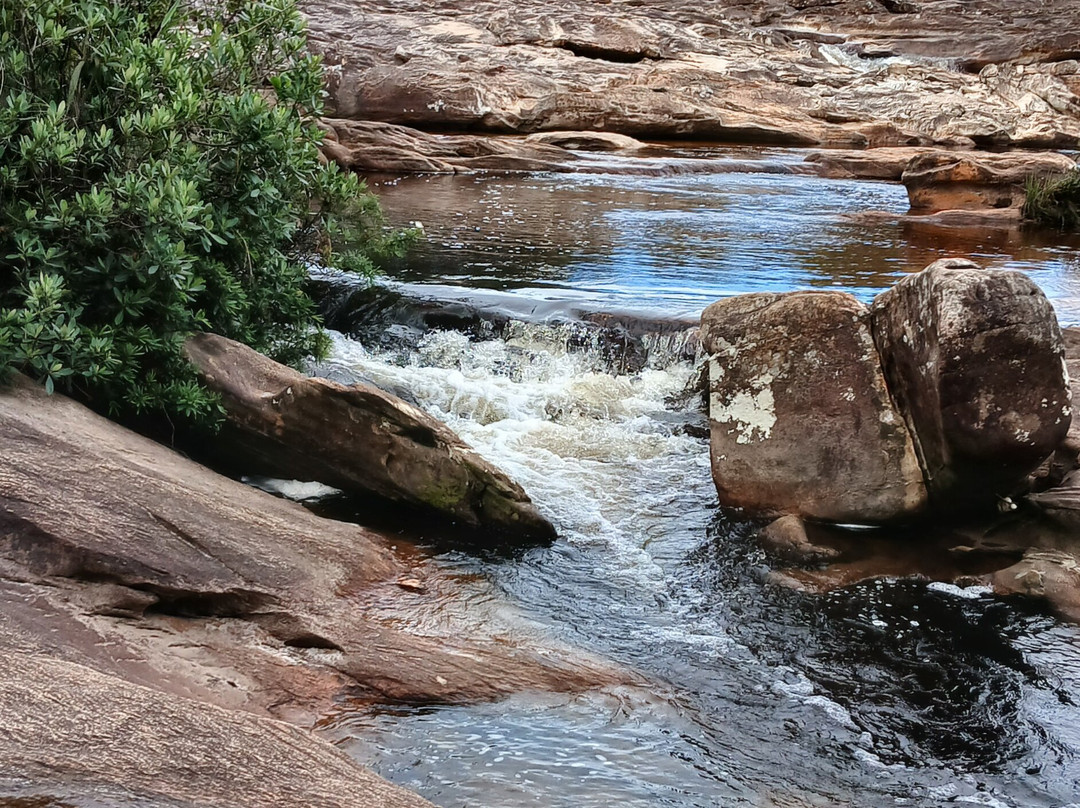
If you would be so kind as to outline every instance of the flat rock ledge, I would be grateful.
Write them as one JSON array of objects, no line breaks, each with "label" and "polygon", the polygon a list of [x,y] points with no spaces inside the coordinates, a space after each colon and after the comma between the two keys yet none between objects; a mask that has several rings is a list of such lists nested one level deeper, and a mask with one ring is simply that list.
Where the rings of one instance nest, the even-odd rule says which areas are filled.
[{"label": "flat rock ledge", "polygon": [[234,341],[212,334],[202,334],[189,339],[184,351],[206,385],[221,396],[228,418],[227,426],[216,439],[217,449],[253,472],[279,478],[315,481],[346,491],[373,495],[413,508],[429,511],[464,527],[523,542],[552,540],[556,532],[519,486],[463,442],[452,430],[416,407],[380,389],[364,384],[343,385],[326,379],[306,377]]},{"label": "flat rock ledge", "polygon": [[0,391],[0,699],[0,797],[80,800],[93,793],[110,805],[212,806],[315,805],[342,806],[421,806],[427,803],[379,781],[313,736],[270,719],[308,727],[343,703],[468,703],[530,690],[573,692],[641,680],[618,666],[547,639],[528,627],[462,617],[458,582],[421,557],[396,555],[390,540],[359,526],[318,517],[302,507],[230,480],[21,377]]}]

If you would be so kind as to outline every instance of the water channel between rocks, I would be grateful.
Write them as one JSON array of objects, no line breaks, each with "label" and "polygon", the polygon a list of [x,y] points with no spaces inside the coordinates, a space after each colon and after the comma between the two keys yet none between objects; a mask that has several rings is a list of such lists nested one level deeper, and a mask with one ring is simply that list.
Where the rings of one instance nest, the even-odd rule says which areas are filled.
[{"label": "water channel between rocks", "polygon": [[[909,580],[869,582],[819,596],[797,594],[763,580],[777,564],[756,548],[752,526],[719,514],[709,473],[707,444],[682,392],[693,373],[680,338],[645,334],[648,362],[631,374],[563,322],[582,312],[631,310],[648,317],[691,317],[721,295],[812,287],[849,290],[864,299],[942,255],[969,255],[987,266],[1028,270],[1050,296],[1063,322],[1080,322],[1080,255],[1073,244],[1028,235],[948,230],[862,216],[869,211],[903,212],[907,202],[901,185],[826,180],[780,173],[705,173],[646,176],[601,173],[518,177],[413,177],[373,184],[393,222],[423,222],[428,239],[384,281],[397,301],[354,321],[322,372],[365,377],[410,395],[520,482],[561,532],[555,545],[506,556],[432,550],[434,563],[456,575],[471,618],[514,631],[538,632],[617,660],[643,674],[654,686],[571,697],[529,695],[481,706],[340,710],[323,727],[351,756],[442,806],[642,806],[927,806],[967,804],[1018,808],[1080,805],[1080,630],[1023,605],[1003,602],[976,590]],[[409,300],[470,301],[524,317],[489,328],[415,330]],[[668,160],[757,159],[770,172],[799,160],[797,152],[686,150]]]}]

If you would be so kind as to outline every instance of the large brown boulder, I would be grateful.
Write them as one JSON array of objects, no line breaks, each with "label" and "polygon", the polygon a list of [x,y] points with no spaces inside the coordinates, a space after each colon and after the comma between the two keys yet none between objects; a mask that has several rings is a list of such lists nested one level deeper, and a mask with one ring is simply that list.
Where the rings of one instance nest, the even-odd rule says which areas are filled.
[{"label": "large brown boulder", "polygon": [[1071,421],[1069,382],[1064,368],[1062,339],[1052,307],[1031,278],[1015,271],[983,270],[968,260],[945,258],[878,296],[873,305],[873,330],[889,386],[913,434],[932,500],[944,510],[991,504],[996,495],[1006,495],[1064,440]]},{"label": "large brown boulder", "polygon": [[321,378],[309,378],[238,343],[210,333],[190,338],[185,352],[208,387],[220,395],[228,415],[228,424],[217,440],[226,445],[229,454],[252,473],[318,482],[348,491],[369,494],[440,515],[465,527],[528,541],[554,538],[553,526],[541,516],[522,488],[469,447],[448,427],[415,407],[377,388],[360,384],[346,386]]},{"label": "large brown boulder", "polygon": [[868,309],[848,294],[829,292],[742,295],[712,304],[702,315],[702,342],[709,356],[709,408],[712,468],[721,503],[758,512],[786,512],[833,522],[880,523],[912,517],[924,510],[926,495],[910,435],[887,390],[870,331]]},{"label": "large brown boulder", "polygon": [[1027,183],[1032,179],[1060,176],[1076,168],[1075,160],[1055,152],[963,153],[937,151],[916,156],[905,166],[901,179],[907,190],[912,214],[934,213],[945,210],[997,210],[1012,209],[1018,214],[1024,202]]}]

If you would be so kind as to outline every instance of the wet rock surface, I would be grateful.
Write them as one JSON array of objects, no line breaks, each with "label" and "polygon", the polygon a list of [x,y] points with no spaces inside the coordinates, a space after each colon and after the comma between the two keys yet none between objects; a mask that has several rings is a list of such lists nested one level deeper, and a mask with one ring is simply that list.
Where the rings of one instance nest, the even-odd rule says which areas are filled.
[{"label": "wet rock surface", "polygon": [[1071,157],[1051,152],[973,153],[953,153],[933,152],[913,157],[905,166],[901,179],[907,190],[912,214],[934,213],[945,210],[1013,210],[1018,217],[1024,202],[1027,183],[1032,180],[1060,177],[1076,169],[1076,163]]},{"label": "wet rock surface", "polygon": [[1052,21],[1078,17],[1076,0],[1059,0],[1051,10],[1043,3],[958,5],[950,2],[790,4],[764,2],[707,9],[678,0],[643,7],[579,0],[555,4],[486,2],[464,6],[451,1],[422,6],[361,0],[347,4],[307,0],[302,6],[310,21],[312,40],[332,70],[331,96],[337,117],[398,123],[435,131],[528,132],[562,130],[600,130],[641,137],[706,139],[856,147],[909,144],[915,141],[1059,147],[1075,144],[1080,133],[1076,36]]},{"label": "wet rock surface", "polygon": [[967,507],[992,507],[996,497],[1012,493],[1025,477],[1062,443],[1070,427],[1071,409],[1061,336],[1051,304],[1028,276],[1014,271],[984,270],[966,259],[943,259],[878,296],[873,307],[874,335],[891,392],[911,428],[932,500],[944,511],[961,512]]},{"label": "wet rock surface", "polygon": [[715,303],[702,314],[702,343],[710,358],[710,410],[712,471],[722,504],[758,512],[785,512],[832,522],[878,523],[915,516],[926,506],[926,494],[911,438],[889,395],[871,335],[868,309],[848,294],[828,292],[744,295]]},{"label": "wet rock surface", "polygon": [[210,333],[190,338],[185,352],[209,388],[221,395],[228,415],[228,427],[218,438],[226,454],[236,457],[252,472],[289,479],[314,480],[342,490],[376,495],[388,500],[440,514],[469,528],[527,542],[554,538],[554,527],[540,515],[522,488],[471,449],[446,426],[410,404],[367,384],[342,385],[325,379],[310,378],[266,358],[243,345]]},{"label": "wet rock surface", "polygon": [[[0,773],[1,794],[62,796],[36,787],[44,783],[75,790],[94,782],[121,795],[112,804],[136,804],[150,793],[161,795],[161,804],[253,805],[276,784],[298,804],[420,805],[425,803],[376,782],[317,740],[254,716],[280,718],[308,727],[340,698],[371,702],[458,703],[492,699],[526,689],[573,691],[626,680],[625,673],[602,661],[535,638],[507,637],[464,621],[451,605],[455,585],[442,573],[392,553],[386,539],[360,526],[318,517],[301,507],[226,478],[18,377],[0,393],[0,611],[0,758],[27,763]],[[192,767],[160,778],[160,792],[152,791],[159,770],[171,765]],[[266,778],[248,797],[239,794],[249,776]],[[422,580],[422,592],[400,587],[399,583]],[[308,761],[311,771],[293,770],[297,761]],[[349,777],[353,784],[321,797]],[[231,765],[245,771],[225,776]]]}]

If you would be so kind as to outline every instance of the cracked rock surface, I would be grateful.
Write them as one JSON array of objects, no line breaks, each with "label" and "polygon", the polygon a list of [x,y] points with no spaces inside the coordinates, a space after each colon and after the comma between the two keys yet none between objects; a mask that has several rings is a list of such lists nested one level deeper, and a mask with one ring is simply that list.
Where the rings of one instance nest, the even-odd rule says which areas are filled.
[{"label": "cracked rock surface", "polygon": [[454,0],[430,3],[367,0],[303,0],[313,43],[330,68],[331,99],[336,117],[403,124],[427,130],[509,133],[567,130],[600,130],[653,139],[689,138],[855,147],[926,144],[1069,147],[1080,138],[1080,34],[1060,21],[1080,19],[1080,0],[960,3],[952,0],[841,2],[728,2],[703,5],[682,0],[561,0],[557,2],[486,0],[465,5]]}]

